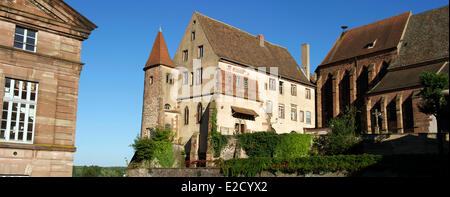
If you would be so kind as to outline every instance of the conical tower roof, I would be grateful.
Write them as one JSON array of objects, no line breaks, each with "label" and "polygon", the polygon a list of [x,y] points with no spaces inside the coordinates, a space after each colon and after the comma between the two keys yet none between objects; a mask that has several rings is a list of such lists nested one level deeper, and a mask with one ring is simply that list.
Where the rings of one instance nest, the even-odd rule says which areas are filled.
[{"label": "conical tower roof", "polygon": [[157,65],[164,65],[170,67],[175,68],[175,63],[171,60],[164,38],[161,29],[159,29],[158,33],[155,40],[150,56],[145,66],[145,68],[146,68]]}]

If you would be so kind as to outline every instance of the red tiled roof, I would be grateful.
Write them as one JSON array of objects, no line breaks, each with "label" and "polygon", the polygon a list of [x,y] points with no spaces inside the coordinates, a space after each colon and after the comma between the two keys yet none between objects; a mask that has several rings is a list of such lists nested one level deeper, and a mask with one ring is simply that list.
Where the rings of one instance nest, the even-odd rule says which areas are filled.
[{"label": "red tiled roof", "polygon": [[250,34],[239,29],[201,14],[197,12],[195,12],[202,28],[215,53],[221,58],[254,67],[265,67],[267,72],[269,72],[271,67],[278,67],[278,74],[287,78],[311,85],[311,82],[307,79],[294,59],[286,48],[264,41],[264,45],[262,47],[258,37]]},{"label": "red tiled roof", "polygon": [[145,68],[152,66],[159,65],[163,65],[174,68],[176,67],[174,62],[171,59],[164,39],[163,35],[161,31],[159,31],[156,37],[150,56],[145,66]]},{"label": "red tiled roof", "polygon": [[[412,12],[407,12],[402,14],[385,19],[349,30],[340,35],[338,39],[323,61],[319,66],[328,64],[347,59],[380,51],[397,47],[405,28],[405,26]],[[377,41],[373,47],[374,48],[367,48],[368,44]]]}]

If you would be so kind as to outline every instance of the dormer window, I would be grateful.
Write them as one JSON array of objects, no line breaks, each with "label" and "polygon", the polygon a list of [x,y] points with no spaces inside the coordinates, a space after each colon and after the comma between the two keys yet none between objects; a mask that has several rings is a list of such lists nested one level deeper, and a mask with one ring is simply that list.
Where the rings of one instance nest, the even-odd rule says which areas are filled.
[{"label": "dormer window", "polygon": [[374,48],[374,47],[376,44],[377,40],[376,40],[372,42],[367,44],[365,47],[366,49],[370,49]]},{"label": "dormer window", "polygon": [[28,51],[35,52],[36,52],[37,36],[37,32],[33,30],[28,29],[17,26],[15,31],[14,44],[14,48],[16,48]]}]

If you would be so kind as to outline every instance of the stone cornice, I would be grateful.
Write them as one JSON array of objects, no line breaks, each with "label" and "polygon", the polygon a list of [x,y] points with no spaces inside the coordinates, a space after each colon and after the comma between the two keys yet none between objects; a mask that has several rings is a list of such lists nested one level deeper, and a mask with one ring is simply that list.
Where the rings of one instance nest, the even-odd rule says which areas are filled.
[{"label": "stone cornice", "polygon": [[45,144],[26,144],[10,143],[6,143],[0,142],[0,148],[20,149],[31,150],[38,150],[57,151],[76,152],[76,147],[72,146],[55,145]]},{"label": "stone cornice", "polygon": [[88,26],[82,27],[84,26],[76,25],[54,19],[40,16],[10,7],[4,5],[0,5],[0,19],[23,26],[34,29],[39,30],[45,31],[72,38],[80,40],[86,40],[93,29],[98,28],[92,23]]}]

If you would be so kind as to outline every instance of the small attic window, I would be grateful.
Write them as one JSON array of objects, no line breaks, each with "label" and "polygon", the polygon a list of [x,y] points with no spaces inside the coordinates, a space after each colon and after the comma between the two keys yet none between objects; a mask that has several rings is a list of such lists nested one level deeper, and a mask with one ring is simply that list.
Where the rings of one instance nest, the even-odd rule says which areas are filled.
[{"label": "small attic window", "polygon": [[363,48],[370,49],[374,48],[374,47],[376,44],[377,40],[374,41],[369,43]]}]

